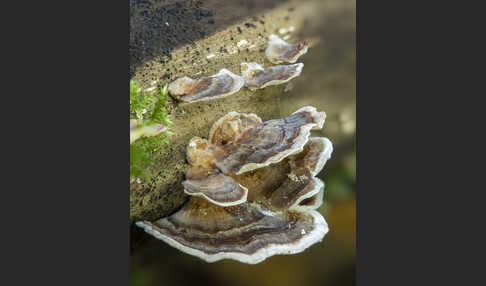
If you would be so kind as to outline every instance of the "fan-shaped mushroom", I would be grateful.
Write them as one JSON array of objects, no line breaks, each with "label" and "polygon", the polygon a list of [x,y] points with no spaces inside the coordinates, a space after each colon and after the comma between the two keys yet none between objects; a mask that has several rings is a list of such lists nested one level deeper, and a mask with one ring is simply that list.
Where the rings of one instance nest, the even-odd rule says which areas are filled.
[{"label": "fan-shaped mushroom", "polygon": [[171,95],[177,99],[182,101],[189,102],[204,101],[227,96],[238,92],[244,84],[244,79],[240,76],[233,73],[226,69],[221,69],[218,73],[212,76],[199,78],[200,79],[193,79],[187,76],[179,78],[172,82],[168,86],[168,90]]},{"label": "fan-shaped mushroom", "polygon": [[280,161],[284,158],[292,154],[300,152],[307,141],[310,134],[310,130],[314,127],[322,128],[325,120],[325,113],[316,111],[314,107],[307,106],[298,110],[292,114],[284,118],[271,120],[258,124],[255,128],[251,129],[239,136],[237,140],[229,143],[222,147],[225,153],[215,158],[215,165],[224,173],[228,173],[232,172],[239,174],[269,165]]},{"label": "fan-shaped mushroom", "polygon": [[245,80],[245,86],[252,90],[268,86],[281,84],[287,82],[301,74],[304,64],[300,63],[289,65],[277,65],[264,68],[256,62],[251,62],[249,63],[241,63],[241,69],[242,75]]},{"label": "fan-shaped mushroom", "polygon": [[263,209],[258,205],[247,203],[233,207],[224,208],[209,203],[203,199],[191,198],[187,205],[172,216],[152,222],[145,221],[137,222],[138,226],[144,228],[146,232],[184,252],[201,258],[208,262],[213,262],[223,259],[232,259],[242,262],[252,264],[258,263],[273,255],[280,254],[292,254],[301,252],[313,244],[322,240],[328,230],[327,224],[322,216],[317,211],[301,212],[274,212]]},{"label": "fan-shaped mushroom", "polygon": [[216,168],[211,172],[195,178],[185,180],[183,183],[185,194],[204,197],[212,203],[221,206],[229,206],[241,204],[247,200],[248,189],[239,184],[230,177],[220,173]]},{"label": "fan-shaped mushroom", "polygon": [[265,51],[265,55],[269,61],[275,64],[282,63],[282,62],[295,63],[299,57],[307,52],[308,48],[307,44],[303,42],[293,43],[289,43],[285,41],[276,35],[272,33],[269,38],[268,46]]},{"label": "fan-shaped mushroom", "polygon": [[332,144],[328,139],[319,137],[309,138],[311,127],[322,128],[326,113],[316,111],[314,107],[304,107],[285,118],[263,122],[254,114],[231,112],[216,122],[211,129],[209,141],[195,136],[189,143],[187,153],[189,165],[186,171],[186,179],[183,183],[185,192],[192,196],[188,203],[180,210],[172,215],[153,222],[145,221],[137,222],[138,226],[144,228],[146,232],[184,252],[212,262],[222,259],[232,259],[251,264],[258,263],[273,255],[297,253],[322,240],[329,229],[324,219],[316,210],[322,203],[324,183],[315,177],[321,170],[332,152]]}]

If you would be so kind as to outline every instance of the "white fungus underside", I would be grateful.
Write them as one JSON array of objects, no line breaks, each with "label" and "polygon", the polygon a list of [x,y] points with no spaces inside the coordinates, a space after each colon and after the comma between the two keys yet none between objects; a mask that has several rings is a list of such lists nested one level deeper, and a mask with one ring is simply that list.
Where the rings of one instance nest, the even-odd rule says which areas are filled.
[{"label": "white fungus underside", "polygon": [[214,254],[208,254],[202,251],[188,247],[167,236],[162,234],[152,227],[151,223],[147,221],[140,221],[135,224],[143,229],[148,233],[185,253],[198,257],[208,262],[215,262],[224,259],[231,259],[250,264],[256,264],[274,255],[286,255],[300,253],[312,245],[322,240],[329,230],[327,223],[321,214],[314,210],[306,212],[314,218],[314,226],[313,230],[305,234],[300,240],[287,244],[269,244],[252,254],[248,254],[235,252],[222,252]]},{"label": "white fungus underside", "polygon": [[233,206],[241,204],[247,201],[248,191],[248,189],[240,184],[238,184],[244,191],[244,196],[240,199],[235,201],[229,202],[219,202],[212,199],[205,194],[201,192],[191,192],[185,189],[184,188],[184,192],[188,195],[199,197],[201,197],[207,200],[213,204],[220,206],[225,207]]}]

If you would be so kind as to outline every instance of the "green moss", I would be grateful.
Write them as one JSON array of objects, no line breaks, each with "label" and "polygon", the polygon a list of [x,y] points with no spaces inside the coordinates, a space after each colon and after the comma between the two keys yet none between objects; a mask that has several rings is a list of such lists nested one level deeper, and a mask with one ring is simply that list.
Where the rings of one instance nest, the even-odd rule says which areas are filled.
[{"label": "green moss", "polygon": [[[162,88],[158,96],[153,93],[144,93],[133,80],[130,83],[130,118],[138,119],[140,124],[146,125],[155,124],[162,124],[168,126],[173,124],[167,113],[166,106],[168,98],[167,85]],[[149,173],[148,168],[152,163],[152,154],[161,150],[165,144],[168,144],[168,137],[172,135],[171,131],[168,129],[161,134],[151,137],[141,138],[130,145],[130,177],[136,177],[149,178],[151,174]]]}]

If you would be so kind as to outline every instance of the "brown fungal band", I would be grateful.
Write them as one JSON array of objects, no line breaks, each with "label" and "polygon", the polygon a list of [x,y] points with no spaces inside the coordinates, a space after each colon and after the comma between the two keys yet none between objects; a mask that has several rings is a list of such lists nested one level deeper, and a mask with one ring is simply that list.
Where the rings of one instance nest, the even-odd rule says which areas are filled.
[{"label": "brown fungal band", "polygon": [[270,62],[277,64],[285,62],[290,63],[295,63],[299,57],[306,53],[308,49],[308,45],[303,42],[293,43],[289,43],[278,37],[277,35],[271,34],[269,38],[268,46],[265,51],[265,55]]},{"label": "brown fungal band", "polygon": [[[316,210],[322,203],[324,191],[324,183],[316,177],[332,154],[332,144],[327,138],[309,137],[311,127],[322,128],[326,114],[307,106],[282,119],[271,120],[263,122],[257,115],[231,112],[217,121],[210,130],[209,140],[195,137],[189,142],[187,149],[187,157],[189,165],[186,169],[186,179],[183,183],[185,192],[192,196],[183,208],[172,215],[153,222],[145,221],[137,222],[146,232],[180,250],[210,262],[226,259],[231,259],[250,264],[258,263],[273,255],[298,253],[323,239],[328,230],[327,224],[322,216]],[[218,166],[219,159],[230,158],[240,162],[227,170]],[[255,152],[258,163],[247,161]],[[232,157],[228,155],[240,149],[245,150]],[[240,172],[249,162],[255,165]],[[279,160],[269,160],[277,155]]]},{"label": "brown fungal band", "polygon": [[301,74],[304,64],[300,63],[289,65],[278,65],[265,68],[255,62],[251,62],[249,63],[241,63],[241,69],[242,75],[245,81],[245,86],[252,90],[268,86],[281,84],[287,82]]},{"label": "brown fungal band", "polygon": [[244,86],[244,79],[240,76],[233,73],[226,69],[221,69],[218,73],[212,76],[199,78],[200,79],[194,79],[185,76],[177,79],[168,85],[168,90],[171,95],[178,100],[186,102],[193,102],[210,100],[227,96],[237,92]]}]

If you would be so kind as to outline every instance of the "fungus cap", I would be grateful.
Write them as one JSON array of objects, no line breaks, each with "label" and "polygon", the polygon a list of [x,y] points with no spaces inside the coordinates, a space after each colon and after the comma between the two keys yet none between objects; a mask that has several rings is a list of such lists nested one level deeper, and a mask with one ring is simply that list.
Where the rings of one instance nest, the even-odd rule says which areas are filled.
[{"label": "fungus cap", "polygon": [[[279,178],[280,182],[270,184],[278,187],[269,189],[261,188],[255,188],[262,190],[259,194],[252,194],[252,200],[267,202],[267,206],[275,210],[296,209],[303,209],[301,208],[314,209],[319,207],[322,202],[322,197],[324,188],[324,184],[320,179],[315,177],[322,169],[332,152],[332,144],[327,138],[319,137],[311,137],[304,147],[302,152],[289,157],[285,160],[290,170],[285,177],[279,176],[274,173],[272,175]],[[262,169],[255,172],[265,172]],[[249,182],[246,180],[239,178],[239,180]],[[287,170],[281,168],[279,170]],[[245,176],[244,174],[239,176]]]},{"label": "fungus cap", "polygon": [[303,151],[295,155],[289,156],[289,162],[293,169],[303,168],[307,168],[311,172],[313,176],[317,175],[323,168],[328,159],[330,158],[333,151],[333,147],[332,143],[328,138],[322,137],[311,137],[308,141],[304,147]]},{"label": "fungus cap", "polygon": [[293,43],[289,43],[285,41],[276,35],[272,33],[269,37],[268,46],[265,51],[266,56],[269,61],[275,64],[286,62],[291,63],[295,63],[300,56],[306,53],[308,49],[308,45],[303,42]]},{"label": "fungus cap", "polygon": [[238,183],[230,177],[223,174],[216,170],[215,169],[212,173],[206,174],[196,178],[185,180],[183,183],[185,193],[189,195],[202,197],[214,204],[225,207],[237,205],[246,202],[248,193],[248,189]]},{"label": "fungus cap", "polygon": [[292,207],[292,209],[300,210],[302,211],[311,210],[315,210],[319,208],[322,204],[323,203],[324,191],[324,184],[321,180],[321,182],[323,185],[322,189],[315,195],[309,198],[303,200],[297,205]]},{"label": "fungus cap", "polygon": [[200,79],[193,79],[187,76],[176,79],[168,85],[168,90],[170,94],[178,100],[189,102],[204,101],[227,96],[237,92],[244,86],[244,79],[240,76],[233,73],[226,69],[221,69],[218,73],[212,76],[199,78]]},{"label": "fungus cap", "polygon": [[255,204],[245,203],[235,207],[223,208],[209,204],[204,201],[191,198],[190,202],[182,209],[170,217],[151,222],[145,221],[137,222],[137,226],[141,227],[148,233],[176,248],[184,252],[198,257],[208,262],[213,262],[223,259],[231,259],[250,264],[256,264],[271,256],[279,254],[293,254],[301,252],[310,246],[322,240],[328,230],[328,225],[322,216],[316,211],[301,212],[297,211],[289,212],[274,212],[266,210]]},{"label": "fungus cap", "polygon": [[223,154],[215,158],[214,165],[224,173],[234,173],[239,174],[267,166],[273,163],[278,163],[286,157],[293,154],[300,152],[307,141],[310,134],[310,130],[314,127],[322,128],[325,120],[325,113],[316,111],[314,107],[307,106],[301,108],[289,116],[283,118],[266,121],[259,124],[254,128],[246,132],[246,136],[242,136],[236,141],[230,143],[222,147]]},{"label": "fungus cap", "polygon": [[255,62],[251,62],[249,63],[241,63],[241,69],[242,75],[245,81],[245,86],[253,90],[260,88],[260,89],[268,86],[281,84],[287,82],[301,74],[304,64],[300,63],[289,65],[278,65],[265,68]]},{"label": "fungus cap", "polygon": [[220,146],[224,146],[228,143],[236,141],[248,131],[259,125],[262,121],[260,117],[255,114],[251,113],[249,114],[232,111],[222,117],[213,124],[209,132],[209,141],[213,144]]}]

